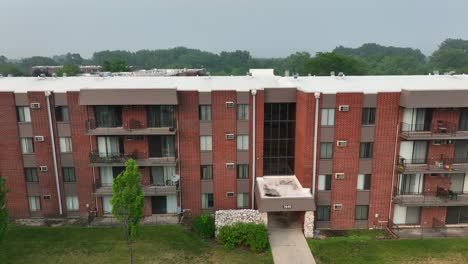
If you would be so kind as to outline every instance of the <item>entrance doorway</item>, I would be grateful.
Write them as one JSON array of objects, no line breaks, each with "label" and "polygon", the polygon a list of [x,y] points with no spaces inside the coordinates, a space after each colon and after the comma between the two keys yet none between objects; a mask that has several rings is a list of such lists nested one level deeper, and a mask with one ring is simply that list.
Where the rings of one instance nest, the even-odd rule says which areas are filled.
[{"label": "entrance doorway", "polygon": [[153,196],[152,199],[152,214],[166,214],[167,212],[167,200],[166,196]]}]

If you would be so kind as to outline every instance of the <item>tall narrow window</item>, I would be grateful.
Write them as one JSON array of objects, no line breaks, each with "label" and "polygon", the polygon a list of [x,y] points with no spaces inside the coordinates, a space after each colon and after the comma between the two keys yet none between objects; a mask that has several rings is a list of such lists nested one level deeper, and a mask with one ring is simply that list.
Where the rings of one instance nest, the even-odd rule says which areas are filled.
[{"label": "tall narrow window", "polygon": [[317,221],[330,221],[330,206],[317,206]]},{"label": "tall narrow window", "polygon": [[237,150],[241,151],[245,151],[248,150],[249,143],[249,139],[248,135],[237,135]]},{"label": "tall narrow window", "polygon": [[335,109],[333,108],[323,108],[321,111],[321,126],[334,126],[335,116]]},{"label": "tall narrow window", "polygon": [[211,114],[211,105],[200,105],[199,108],[199,120],[202,120],[207,121],[212,119]]},{"label": "tall narrow window", "polygon": [[27,106],[18,106],[17,109],[17,114],[18,122],[31,122],[30,108]]},{"label": "tall narrow window", "polygon": [[79,205],[78,196],[74,195],[69,195],[71,196],[66,196],[66,202],[67,210],[70,211],[78,211],[79,209]]},{"label": "tall narrow window", "polygon": [[318,190],[321,191],[327,191],[331,190],[331,185],[332,175],[319,175],[318,182]]},{"label": "tall narrow window", "polygon": [[249,105],[247,104],[238,104],[237,107],[237,120],[248,120],[249,116]]},{"label": "tall narrow window", "polygon": [[203,151],[212,151],[212,136],[200,136],[200,150]]},{"label": "tall narrow window", "polygon": [[152,157],[174,157],[175,155],[175,137],[173,136],[149,136],[148,145],[149,143],[149,156]]},{"label": "tall narrow window", "polygon": [[22,152],[23,154],[27,154],[34,153],[34,148],[33,139],[29,137],[23,137],[19,140],[21,141],[21,146]]},{"label": "tall narrow window", "polygon": [[373,142],[363,142],[365,143],[360,143],[360,158],[372,158],[373,154]]},{"label": "tall narrow window", "polygon": [[120,154],[120,149],[121,143],[119,137],[115,136],[101,136],[97,137],[97,147],[99,154],[100,157],[109,157],[116,156]]},{"label": "tall narrow window", "polygon": [[201,165],[201,179],[205,180],[209,180],[213,179],[213,169],[212,165]]},{"label": "tall narrow window", "polygon": [[66,106],[56,106],[55,109],[55,113],[56,121],[59,122],[69,122],[69,116],[68,107]]},{"label": "tall narrow window", "polygon": [[72,182],[76,182],[75,172],[74,167],[62,167],[62,169],[63,181],[66,182],[70,183]]},{"label": "tall narrow window", "polygon": [[175,107],[171,105],[155,105],[153,106],[148,106],[147,109],[147,121],[148,127],[175,127],[174,111]]},{"label": "tall narrow window", "polygon": [[96,127],[121,127],[122,125],[122,108],[119,106],[96,106],[95,108],[96,114],[95,112],[96,120]]},{"label": "tall narrow window", "polygon": [[237,166],[237,179],[248,179],[249,177],[249,165],[247,164],[240,164],[238,165]]},{"label": "tall narrow window", "polygon": [[214,200],[213,193],[202,193],[202,209],[210,209],[214,207]]},{"label": "tall narrow window", "polygon": [[363,108],[362,115],[362,125],[375,125],[375,122],[376,108]]},{"label": "tall narrow window", "polygon": [[356,205],[355,212],[355,220],[367,220],[368,218],[368,205]]},{"label": "tall narrow window", "polygon": [[99,167],[100,176],[100,180],[101,186],[106,187],[112,186],[114,180],[112,167]]},{"label": "tall narrow window", "polygon": [[71,137],[59,137],[59,142],[60,152],[63,153],[71,153],[72,151],[72,144]]},{"label": "tall narrow window", "polygon": [[237,196],[237,208],[248,208],[249,204],[249,194],[247,193],[238,193]]},{"label": "tall narrow window", "polygon": [[357,187],[358,190],[370,190],[371,174],[358,174],[358,178]]},{"label": "tall narrow window", "polygon": [[172,186],[173,184],[172,178],[176,173],[176,168],[173,166],[153,166],[155,167],[151,167],[151,183],[157,186]]},{"label": "tall narrow window", "polygon": [[37,172],[37,168],[25,168],[24,170],[26,182],[32,183],[36,183],[40,181],[39,180]]},{"label": "tall narrow window", "polygon": [[41,196],[30,196],[28,197],[30,210],[32,212],[40,211],[41,210],[40,197]]},{"label": "tall narrow window", "polygon": [[320,159],[332,159],[333,157],[333,143],[329,142],[323,142],[321,143],[320,144]]}]

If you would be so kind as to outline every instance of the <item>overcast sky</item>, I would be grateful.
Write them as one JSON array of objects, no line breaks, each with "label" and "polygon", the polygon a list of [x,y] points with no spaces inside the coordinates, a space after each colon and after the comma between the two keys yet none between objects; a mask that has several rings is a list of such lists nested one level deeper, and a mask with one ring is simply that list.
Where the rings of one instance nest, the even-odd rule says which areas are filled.
[{"label": "overcast sky", "polygon": [[94,51],[109,49],[137,50],[142,49],[158,49],[182,46],[216,52],[224,50],[248,50],[256,57],[275,57],[286,56],[295,51],[329,51],[339,45],[355,47],[368,42],[375,42],[380,44],[418,48],[428,55],[435,50],[440,42],[449,37],[468,39],[468,1],[464,0],[335,0],[331,1],[295,0],[104,0],[0,0],[0,53],[10,58],[17,58],[35,55],[49,56],[69,52],[77,52],[86,57],[90,57]]}]

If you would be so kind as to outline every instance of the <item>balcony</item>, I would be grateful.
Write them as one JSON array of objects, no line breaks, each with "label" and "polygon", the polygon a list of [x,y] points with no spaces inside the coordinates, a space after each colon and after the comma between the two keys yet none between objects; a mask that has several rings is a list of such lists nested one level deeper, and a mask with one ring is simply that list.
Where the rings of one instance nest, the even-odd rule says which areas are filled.
[{"label": "balcony", "polygon": [[406,159],[402,157],[399,158],[398,171],[401,173],[451,173],[468,172],[468,159],[467,155],[462,157],[456,157],[452,158],[442,157],[433,157],[428,160],[424,159]]},{"label": "balcony", "polygon": [[429,207],[436,206],[463,206],[468,205],[468,193],[456,193],[450,190],[445,189],[441,187],[437,187],[436,191],[431,191],[411,192],[403,191],[395,188],[395,192],[394,203],[399,205],[411,207],[412,206],[423,206]]},{"label": "balcony", "polygon": [[[160,185],[162,184],[154,185],[156,184],[146,185],[142,186],[143,190],[145,196],[155,196],[172,195],[177,194],[178,189],[178,185],[172,181],[168,181],[166,184]],[[113,194],[112,188],[112,184],[106,183],[102,184],[99,180],[94,185],[94,195],[99,197],[100,196],[108,196]]]},{"label": "balcony", "polygon": [[468,139],[468,131],[459,131],[457,124],[445,121],[439,120],[436,125],[428,129],[426,124],[415,124],[401,123],[401,127],[400,136],[407,140],[436,140],[459,139]]},{"label": "balcony", "polygon": [[86,134],[89,135],[176,135],[176,129],[175,122],[168,120],[161,120],[153,122],[146,124],[140,120],[132,119],[126,122],[117,121],[105,122],[105,124],[100,124],[95,119],[91,119],[86,121]]},{"label": "balcony", "polygon": [[135,160],[138,166],[146,166],[169,165],[177,165],[177,152],[166,153],[156,152],[158,153],[153,153],[141,152],[137,152],[123,153],[108,153],[90,152],[90,162],[92,166],[123,166],[127,160],[131,158]]}]

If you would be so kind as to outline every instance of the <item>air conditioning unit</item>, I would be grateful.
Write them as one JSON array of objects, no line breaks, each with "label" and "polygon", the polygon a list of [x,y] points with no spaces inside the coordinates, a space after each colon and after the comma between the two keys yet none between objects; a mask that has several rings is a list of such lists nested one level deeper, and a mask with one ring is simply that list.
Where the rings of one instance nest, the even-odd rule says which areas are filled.
[{"label": "air conditioning unit", "polygon": [[33,109],[40,109],[40,103],[31,103],[30,108]]},{"label": "air conditioning unit", "polygon": [[337,142],[337,146],[340,147],[346,147],[347,145],[347,141],[345,140],[338,140]]},{"label": "air conditioning unit", "polygon": [[333,206],[334,210],[342,210],[343,206],[342,204],[334,204]]},{"label": "air conditioning unit", "polygon": [[43,195],[43,199],[46,200],[51,200],[51,195]]},{"label": "air conditioning unit", "polygon": [[226,107],[231,108],[235,107],[235,103],[232,101],[227,101],[226,103]]},{"label": "air conditioning unit", "polygon": [[34,141],[39,142],[43,142],[45,138],[43,137],[45,136],[34,136]]},{"label": "air conditioning unit", "polygon": [[339,111],[342,112],[348,112],[349,110],[349,105],[340,105],[339,107]]},{"label": "air conditioning unit", "polygon": [[345,173],[335,173],[335,179],[339,180],[343,180],[345,177]]},{"label": "air conditioning unit", "polygon": [[48,167],[46,166],[40,166],[39,169],[39,171],[43,172],[47,172],[48,171]]},{"label": "air conditioning unit", "polygon": [[235,168],[235,164],[233,163],[226,163],[226,168],[229,169],[234,169]]},{"label": "air conditioning unit", "polygon": [[226,192],[226,196],[229,197],[234,197],[234,192]]},{"label": "air conditioning unit", "polygon": [[230,133],[226,133],[225,136],[226,139],[229,140],[233,140],[234,138],[234,134]]}]

